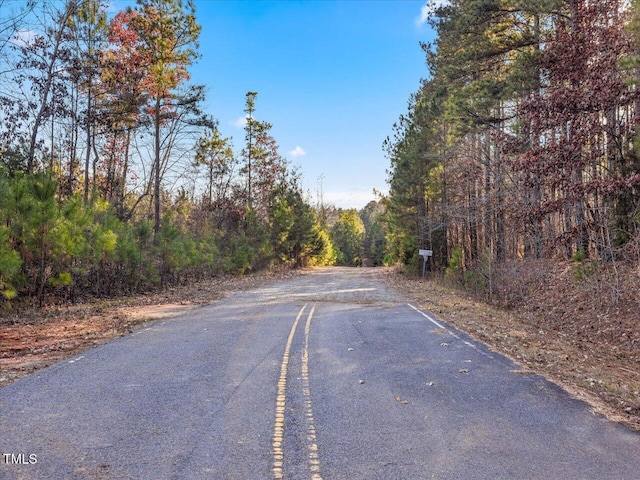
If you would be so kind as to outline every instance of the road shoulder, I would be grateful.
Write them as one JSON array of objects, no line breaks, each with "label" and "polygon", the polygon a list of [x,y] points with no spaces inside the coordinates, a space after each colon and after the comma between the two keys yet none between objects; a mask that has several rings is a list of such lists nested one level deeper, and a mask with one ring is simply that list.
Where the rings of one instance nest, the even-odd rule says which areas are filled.
[{"label": "road shoulder", "polygon": [[390,288],[420,307],[470,335],[473,339],[485,343],[490,349],[508,357],[521,366],[519,373],[533,373],[541,375],[561,386],[575,397],[590,404],[594,413],[603,415],[613,421],[640,431],[640,379],[625,361],[616,355],[616,349],[600,348],[596,351],[588,350],[582,342],[556,331],[549,331],[536,322],[535,318],[519,310],[505,310],[494,307],[436,282],[406,275],[396,270],[390,268],[379,270],[379,278]]}]

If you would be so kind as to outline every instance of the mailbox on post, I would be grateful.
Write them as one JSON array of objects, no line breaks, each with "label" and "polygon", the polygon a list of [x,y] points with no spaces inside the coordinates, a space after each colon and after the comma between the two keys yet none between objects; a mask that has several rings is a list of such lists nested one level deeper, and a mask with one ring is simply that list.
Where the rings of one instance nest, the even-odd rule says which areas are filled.
[{"label": "mailbox on post", "polygon": [[426,273],[426,265],[429,257],[433,255],[433,251],[431,250],[419,249],[419,255],[423,257],[422,277],[423,276],[424,277]]}]

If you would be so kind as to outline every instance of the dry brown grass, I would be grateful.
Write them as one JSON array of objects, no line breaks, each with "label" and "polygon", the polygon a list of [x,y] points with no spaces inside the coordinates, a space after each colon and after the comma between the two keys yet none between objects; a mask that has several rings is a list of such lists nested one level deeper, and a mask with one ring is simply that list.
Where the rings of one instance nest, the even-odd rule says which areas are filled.
[{"label": "dry brown grass", "polygon": [[422,307],[485,343],[491,348],[512,358],[528,371],[539,373],[562,385],[573,394],[592,404],[596,410],[614,420],[640,429],[640,301],[640,281],[636,270],[630,266],[618,265],[619,281],[617,287],[618,301],[614,306],[611,302],[611,291],[602,272],[600,279],[590,277],[577,280],[575,262],[538,261],[514,263],[497,272],[498,281],[494,283],[494,299],[500,307],[475,298],[439,281],[409,277],[393,269],[382,277],[394,288],[415,301]]}]

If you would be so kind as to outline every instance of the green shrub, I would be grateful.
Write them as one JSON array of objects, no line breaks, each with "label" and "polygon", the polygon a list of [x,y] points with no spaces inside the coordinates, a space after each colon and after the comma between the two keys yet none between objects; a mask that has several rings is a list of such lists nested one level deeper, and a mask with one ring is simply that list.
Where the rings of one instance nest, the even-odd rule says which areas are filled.
[{"label": "green shrub", "polygon": [[599,265],[597,261],[590,261],[587,256],[584,250],[580,249],[572,257],[575,263],[573,266],[574,275],[573,275],[575,282],[592,278],[599,272]]},{"label": "green shrub", "polygon": [[463,269],[463,260],[462,251],[460,247],[456,246],[453,250],[449,259],[448,264],[445,270],[445,278],[455,279],[457,280],[462,275]]},{"label": "green shrub", "polygon": [[19,254],[10,246],[8,235],[8,229],[5,227],[0,227],[0,294],[10,301],[17,296],[16,286],[19,282],[22,261]]}]

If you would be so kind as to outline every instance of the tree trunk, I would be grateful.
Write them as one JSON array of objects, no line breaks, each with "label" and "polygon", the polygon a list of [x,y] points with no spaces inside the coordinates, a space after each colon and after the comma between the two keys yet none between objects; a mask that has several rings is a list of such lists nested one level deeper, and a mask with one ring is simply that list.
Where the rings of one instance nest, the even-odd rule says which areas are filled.
[{"label": "tree trunk", "polygon": [[91,86],[89,85],[87,96],[87,115],[86,122],[87,120],[86,131],[86,150],[85,161],[84,184],[83,198],[85,206],[88,202],[89,196],[89,175],[90,167],[91,145],[91,111],[92,95]]},{"label": "tree trunk", "polygon": [[160,192],[161,174],[160,169],[161,165],[160,138],[161,105],[161,99],[156,99],[154,115],[154,129],[155,143],[154,154],[155,152],[154,165],[155,174],[154,181],[154,238],[157,242],[157,236],[160,229]]},{"label": "tree trunk", "polygon": [[118,194],[117,198],[118,206],[117,210],[118,212],[118,216],[121,220],[125,218],[125,206],[126,184],[128,172],[129,154],[131,138],[131,127],[127,127],[126,133],[125,146],[124,160],[122,174],[119,182],[118,189]]}]

